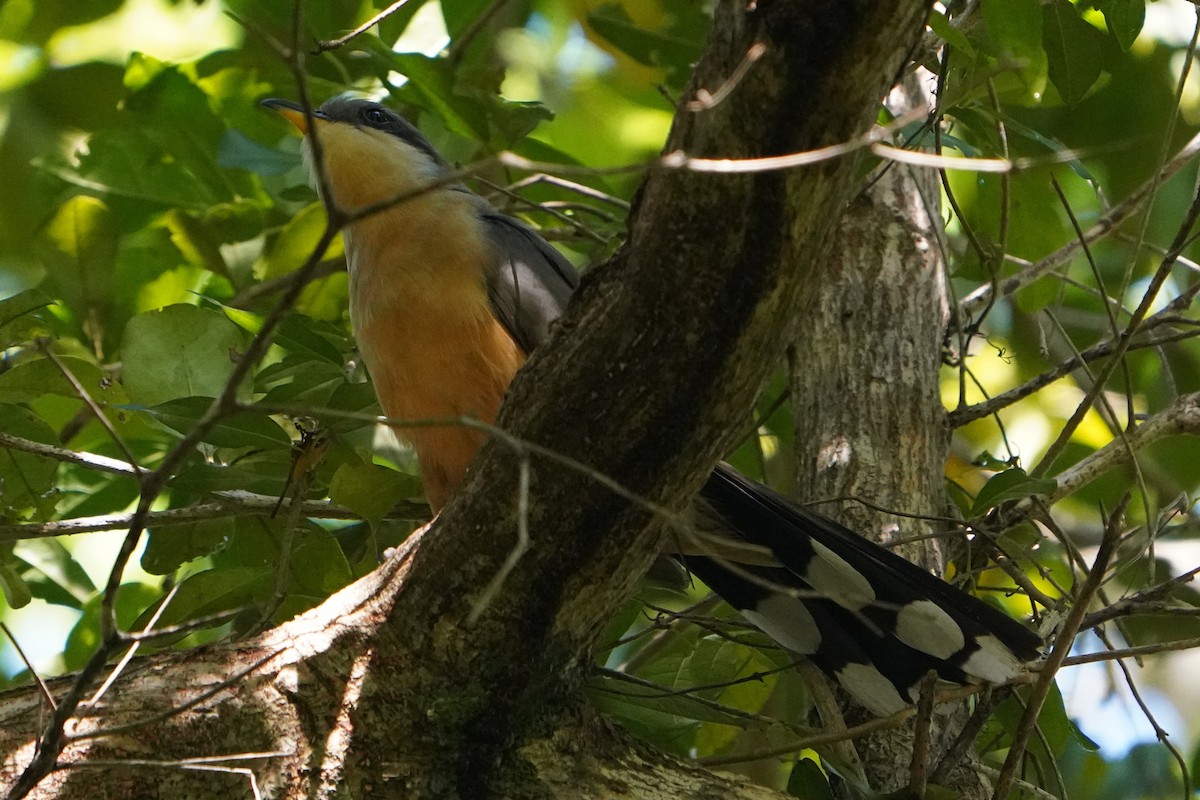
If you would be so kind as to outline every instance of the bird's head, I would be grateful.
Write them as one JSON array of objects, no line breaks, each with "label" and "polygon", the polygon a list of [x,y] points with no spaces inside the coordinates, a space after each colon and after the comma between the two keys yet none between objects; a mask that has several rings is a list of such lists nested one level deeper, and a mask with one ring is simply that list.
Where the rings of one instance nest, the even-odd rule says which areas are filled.
[{"label": "bird's head", "polygon": [[262,104],[278,113],[298,128],[306,137],[303,153],[310,171],[315,175],[315,164],[311,140],[314,135],[319,138],[323,165],[329,187],[338,206],[348,211],[391,198],[434,182],[448,170],[448,166],[429,141],[410,123],[397,113],[378,103],[361,99],[334,97],[306,116],[303,106],[290,101],[275,99],[264,100]]}]

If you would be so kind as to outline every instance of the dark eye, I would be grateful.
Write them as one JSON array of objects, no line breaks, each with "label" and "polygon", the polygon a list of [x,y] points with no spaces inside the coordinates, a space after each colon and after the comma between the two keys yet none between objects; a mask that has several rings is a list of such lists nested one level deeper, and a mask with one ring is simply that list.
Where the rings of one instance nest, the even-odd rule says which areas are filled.
[{"label": "dark eye", "polygon": [[376,107],[366,107],[360,114],[361,119],[369,125],[376,126],[386,125],[389,121],[389,116],[383,109]]}]

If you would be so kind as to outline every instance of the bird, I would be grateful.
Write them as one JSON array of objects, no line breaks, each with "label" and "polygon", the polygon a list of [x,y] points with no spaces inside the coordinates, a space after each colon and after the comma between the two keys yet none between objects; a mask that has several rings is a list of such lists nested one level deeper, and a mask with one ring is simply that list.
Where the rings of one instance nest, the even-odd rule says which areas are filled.
[{"label": "bird", "polygon": [[[574,266],[528,224],[502,213],[454,177],[452,167],[417,128],[394,109],[368,99],[337,95],[314,110],[275,97],[262,101],[303,133],[302,156],[324,200],[352,216],[343,228],[349,283],[350,324],[384,412],[390,418],[408,420],[470,416],[492,424],[511,380],[563,310],[580,281]],[[675,554],[691,572],[779,646],[810,659],[873,715],[887,716],[915,703],[930,669],[945,682],[1005,684],[1028,670],[1040,656],[1042,641],[1029,627],[894,553],[721,463],[710,474],[693,506],[693,519],[707,541],[718,542],[710,553]],[[478,428],[459,426],[397,428],[397,432],[416,452],[427,500],[435,514],[454,496],[485,436]],[[355,217],[352,212],[402,196],[408,198],[369,215]],[[312,138],[318,138],[324,179],[318,179]]]}]

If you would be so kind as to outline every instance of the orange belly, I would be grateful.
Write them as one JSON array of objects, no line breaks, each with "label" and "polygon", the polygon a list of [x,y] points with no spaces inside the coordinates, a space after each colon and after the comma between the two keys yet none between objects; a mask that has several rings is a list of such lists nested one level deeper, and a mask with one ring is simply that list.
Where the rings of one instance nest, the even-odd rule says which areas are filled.
[{"label": "orange belly", "polygon": [[427,421],[466,416],[493,424],[508,385],[523,362],[525,356],[492,315],[482,288],[477,299],[484,307],[460,306],[453,311],[408,304],[375,315],[357,334],[385,415],[409,423],[394,427],[399,437],[413,446],[418,457],[427,498],[436,514],[459,487],[471,462],[488,433],[459,424],[423,424]]}]

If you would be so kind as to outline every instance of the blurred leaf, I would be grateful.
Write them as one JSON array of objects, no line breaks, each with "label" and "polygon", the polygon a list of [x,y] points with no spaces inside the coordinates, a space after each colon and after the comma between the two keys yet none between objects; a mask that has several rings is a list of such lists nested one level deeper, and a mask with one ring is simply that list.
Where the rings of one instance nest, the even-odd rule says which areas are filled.
[{"label": "blurred leaf", "polygon": [[420,483],[415,477],[373,464],[363,464],[357,465],[343,464],[335,473],[329,489],[331,501],[357,513],[370,522],[377,523],[400,501],[421,495]]},{"label": "blurred leaf", "polygon": [[24,576],[35,596],[47,602],[79,609],[96,593],[97,589],[86,572],[66,547],[57,539],[38,538],[18,541],[13,550],[14,554],[31,569]]},{"label": "blurred leaf", "polygon": [[934,33],[952,47],[961,50],[973,58],[975,51],[965,34],[952,24],[945,14],[935,9],[930,14],[927,20],[927,24]]},{"label": "blurred leaf", "polygon": [[1122,50],[1128,52],[1141,31],[1145,21],[1145,8],[1146,0],[1100,0],[1099,7],[1103,14],[1109,31],[1113,34]]},{"label": "blurred leaf", "polygon": [[193,306],[180,304],[135,316],[126,327],[122,343],[122,379],[131,401],[142,405],[153,406],[179,397],[198,396],[216,397],[220,393],[247,343],[245,335],[222,314]]},{"label": "blurred leaf", "polygon": [[1100,76],[1102,59],[1099,44],[1099,32],[1081,17],[1075,5],[1068,0],[1055,0],[1044,7],[1044,44],[1048,61],[1050,78],[1067,105],[1075,105],[1082,99]]},{"label": "blurred leaf", "polygon": [[218,165],[222,167],[242,169],[268,176],[284,174],[300,165],[300,160],[296,155],[285,153],[277,149],[263,145],[236,130],[228,130],[222,139],[218,151]]},{"label": "blurred leaf", "polygon": [[[1025,102],[1041,100],[1047,77],[1047,57],[1043,38],[1043,16],[1040,0],[982,0],[981,5],[985,37],[977,43],[982,49],[1000,59],[1007,70],[1001,77],[1009,77],[1009,89],[1019,91],[1019,99]],[[1006,88],[1004,81],[997,81],[1002,92]]]},{"label": "blurred leaf", "polygon": [[[68,636],[63,655],[67,670],[80,670],[99,646],[100,617],[102,600],[101,594],[95,594],[84,607],[82,615]],[[130,582],[118,587],[113,604],[118,627],[123,631],[138,630],[135,620],[152,605],[162,598],[162,592],[155,587],[140,583]]]},{"label": "blurred leaf", "polygon": [[[54,501],[53,497],[59,462],[13,449],[0,447],[0,517],[27,517],[32,511],[43,519],[53,511]],[[36,414],[20,406],[0,404],[0,432],[43,444],[58,446],[58,438],[52,429]]]},{"label": "blurred leaf", "polygon": [[33,597],[31,589],[16,571],[10,563],[0,559],[0,590],[9,608],[15,609],[22,608],[30,603]]},{"label": "blurred leaf", "polygon": [[58,30],[69,27],[83,25],[109,15],[119,10],[123,0],[79,0],[69,3],[46,3],[29,0],[19,0],[9,3],[2,18],[6,24],[2,30],[5,37],[43,44]]},{"label": "blurred leaf", "polygon": [[55,284],[56,293],[84,323],[94,325],[101,322],[104,311],[112,301],[112,278],[117,255],[118,233],[112,213],[102,201],[92,197],[78,195],[67,200],[56,212],[43,231],[41,254],[47,272]]},{"label": "blurred leaf", "polygon": [[615,2],[600,4],[590,11],[587,18],[588,23],[595,32],[643,65],[667,68],[676,80],[699,58],[703,39],[695,23],[695,8],[689,9],[678,3],[673,4],[669,23],[655,30],[642,26],[633,20],[624,6]]}]

